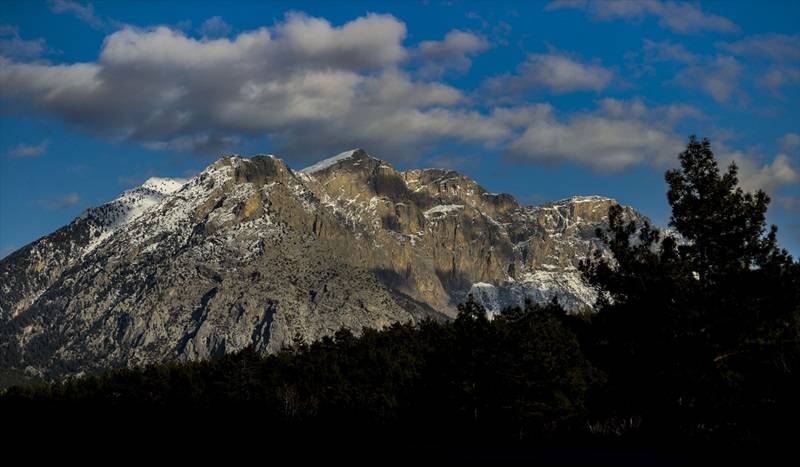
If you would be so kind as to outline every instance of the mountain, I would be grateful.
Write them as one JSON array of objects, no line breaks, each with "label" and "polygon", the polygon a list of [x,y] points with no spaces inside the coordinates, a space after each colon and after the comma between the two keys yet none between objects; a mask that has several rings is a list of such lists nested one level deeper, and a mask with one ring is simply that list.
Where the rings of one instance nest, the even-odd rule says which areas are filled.
[{"label": "mountain", "polygon": [[[435,169],[401,171],[359,149],[340,154],[296,172],[275,156],[223,157],[190,180],[153,178],[106,204],[86,211],[71,223],[0,260],[0,368],[45,378],[160,361],[200,359],[253,345],[258,351],[273,352],[298,340],[312,341],[344,327],[354,330],[428,318],[449,319],[470,292],[494,313],[527,297],[544,302],[556,297],[570,312],[590,307],[595,298],[576,270],[579,261],[602,247],[593,232],[605,223],[607,210],[616,201],[598,196],[575,197],[537,207],[522,206],[511,195],[489,193],[471,179],[454,171]],[[624,208],[628,218],[641,222],[644,218],[631,208]]]}]

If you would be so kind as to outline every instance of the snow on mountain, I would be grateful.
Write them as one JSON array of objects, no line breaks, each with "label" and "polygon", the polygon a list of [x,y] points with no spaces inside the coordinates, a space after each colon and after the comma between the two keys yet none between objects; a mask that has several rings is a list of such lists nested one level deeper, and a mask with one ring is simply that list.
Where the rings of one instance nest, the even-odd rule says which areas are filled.
[{"label": "snow on mountain", "polygon": [[114,200],[100,206],[87,209],[73,222],[86,222],[90,227],[90,233],[91,241],[85,246],[83,254],[87,254],[93,250],[113,233],[138,218],[185,185],[188,180],[177,178],[150,177],[142,185],[126,191]]},{"label": "snow on mountain", "polygon": [[353,150],[345,151],[337,155],[320,161],[310,166],[304,168],[299,171],[307,174],[312,174],[326,169],[344,160],[352,158],[354,154],[359,150],[354,148]]},{"label": "snow on mountain", "polygon": [[519,281],[504,282],[497,285],[478,283],[472,285],[470,292],[487,309],[487,313],[492,316],[500,312],[507,307],[522,306],[525,300],[529,299],[535,303],[548,303],[555,298],[561,306],[570,311],[575,312],[589,309],[596,299],[596,291],[584,282],[577,270],[559,271],[535,270],[525,274]]},{"label": "snow on mountain", "polygon": [[177,178],[149,177],[141,186],[142,188],[158,192],[167,195],[171,194],[180,189],[188,181],[187,179]]},{"label": "snow on mountain", "polygon": [[424,216],[427,218],[434,217],[435,214],[442,215],[447,215],[448,213],[464,209],[464,205],[438,205],[424,212]]},{"label": "snow on mountain", "polygon": [[[614,200],[596,196],[574,197],[540,206],[522,206],[511,195],[490,193],[468,177],[450,170],[428,169],[401,171],[359,149],[341,153],[296,172],[275,156],[221,158],[190,180],[153,178],[104,205],[90,209],[63,228],[0,260],[0,348],[16,366],[40,375],[179,359],[205,358],[252,345],[266,353],[279,349],[298,335],[309,341],[331,334],[343,326],[354,331],[428,317],[443,319],[455,316],[457,306],[471,292],[491,316],[528,298],[543,304],[555,298],[571,313],[589,308],[595,301],[594,291],[584,283],[576,266],[596,252],[608,254],[593,232],[607,222],[606,215]],[[625,214],[637,222],[645,218],[626,206]]]}]

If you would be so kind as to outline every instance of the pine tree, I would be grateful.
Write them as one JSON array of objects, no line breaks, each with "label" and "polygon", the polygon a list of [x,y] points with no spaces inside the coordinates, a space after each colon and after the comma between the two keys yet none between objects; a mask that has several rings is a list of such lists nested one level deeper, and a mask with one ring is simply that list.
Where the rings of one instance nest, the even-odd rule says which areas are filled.
[{"label": "pine tree", "polygon": [[691,137],[686,149],[679,156],[681,168],[665,173],[669,189],[667,197],[672,209],[670,224],[676,231],[666,235],[646,223],[640,227],[624,219],[621,207],[610,208],[608,230],[600,233],[614,255],[613,262],[598,257],[583,266],[586,277],[601,291],[600,311],[594,320],[594,355],[612,375],[611,391],[619,396],[615,404],[629,404],[626,410],[650,412],[652,417],[683,418],[680,422],[713,431],[724,425],[739,430],[762,414],[777,408],[780,403],[774,385],[789,387],[797,384],[800,314],[800,267],[777,245],[775,225],[766,230],[766,216],[770,198],[762,191],[747,194],[738,186],[737,167],[733,164],[721,173],[708,140]]},{"label": "pine tree", "polygon": [[763,267],[770,260],[785,254],[778,249],[776,238],[777,227],[773,225],[766,235],[766,214],[770,199],[762,190],[752,193],[745,193],[738,185],[737,166],[732,162],[725,173],[720,172],[708,139],[698,140],[692,135],[686,150],[679,155],[681,169],[668,171],[665,178],[670,187],[667,197],[672,208],[670,224],[689,242],[680,248],[683,258],[691,264],[702,282],[714,281],[720,275],[727,275],[756,267]]}]

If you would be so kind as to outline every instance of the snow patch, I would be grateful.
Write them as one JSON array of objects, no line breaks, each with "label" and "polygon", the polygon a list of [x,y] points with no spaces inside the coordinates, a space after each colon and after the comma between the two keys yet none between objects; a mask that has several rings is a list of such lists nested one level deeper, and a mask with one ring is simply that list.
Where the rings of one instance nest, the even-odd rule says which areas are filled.
[{"label": "snow patch", "polygon": [[90,226],[91,240],[83,250],[82,255],[88,254],[115,232],[139,218],[186,185],[188,180],[176,178],[151,177],[140,186],[126,191],[115,199],[101,206],[89,208],[78,217],[74,222],[88,221]]},{"label": "snow patch", "polygon": [[572,268],[563,270],[536,270],[526,273],[517,281],[510,280],[497,285],[488,284],[480,282],[472,284],[469,292],[477,302],[483,305],[489,318],[496,316],[505,308],[524,305],[525,300],[529,299],[535,303],[547,304],[555,297],[561,306],[569,313],[577,313],[595,304],[597,297],[596,291],[583,280],[580,273]]},{"label": "snow patch", "polygon": [[320,161],[310,166],[304,168],[299,171],[302,173],[309,174],[318,172],[326,169],[340,162],[341,161],[346,160],[352,157],[358,149],[354,149],[352,150],[346,151],[339,154],[330,158]]},{"label": "snow patch", "polygon": [[590,195],[586,196],[574,196],[556,201],[551,204],[555,205],[574,204],[592,202],[605,201],[609,201],[614,202],[615,200],[611,198],[606,197],[597,195]]},{"label": "snow patch", "polygon": [[424,212],[424,216],[427,218],[435,214],[439,214],[446,215],[451,212],[457,211],[463,209],[465,205],[439,205],[441,206],[436,206]]},{"label": "snow patch", "polygon": [[177,191],[186,184],[188,180],[180,178],[151,177],[144,182],[144,184],[140,187],[156,191],[163,194],[171,194]]},{"label": "snow patch", "polygon": [[475,301],[483,305],[486,310],[487,317],[491,319],[501,311],[504,307],[500,299],[498,288],[491,284],[480,282],[472,284],[469,292],[473,297]]}]

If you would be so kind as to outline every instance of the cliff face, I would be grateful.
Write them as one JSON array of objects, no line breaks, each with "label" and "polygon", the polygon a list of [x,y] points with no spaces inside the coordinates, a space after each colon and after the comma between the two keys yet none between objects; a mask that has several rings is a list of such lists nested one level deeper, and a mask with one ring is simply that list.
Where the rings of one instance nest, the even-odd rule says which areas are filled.
[{"label": "cliff face", "polygon": [[[522,207],[510,195],[489,193],[467,177],[452,171],[431,169],[402,172],[360,150],[350,151],[296,172],[274,156],[228,157],[217,161],[191,180],[152,179],[108,204],[89,210],[70,224],[0,261],[0,368],[22,369],[46,377],[159,361],[203,358],[253,345],[264,352],[276,351],[296,339],[313,340],[345,328],[382,327],[394,322],[455,316],[455,306],[471,291],[493,312],[529,297],[543,302],[557,296],[570,311],[591,305],[594,298],[575,270],[578,261],[600,247],[593,235],[614,200],[597,197],[573,198],[541,207]],[[631,218],[640,219],[633,209],[627,209]]]},{"label": "cliff face", "polygon": [[[578,263],[603,247],[595,238],[595,229],[605,225],[608,208],[616,201],[598,196],[576,197],[537,207],[521,206],[511,195],[489,193],[472,180],[454,171],[429,169],[401,172],[357,149],[300,171],[300,178],[322,203],[333,211],[350,231],[340,253],[357,264],[378,271],[391,286],[451,316],[455,314],[455,306],[473,292],[492,312],[523,301],[526,296],[544,302],[556,297],[571,311],[590,306],[594,300],[594,292],[583,284],[577,270]],[[624,208],[628,218],[641,222],[644,218],[631,208]],[[315,232],[324,240],[325,232]]]}]

